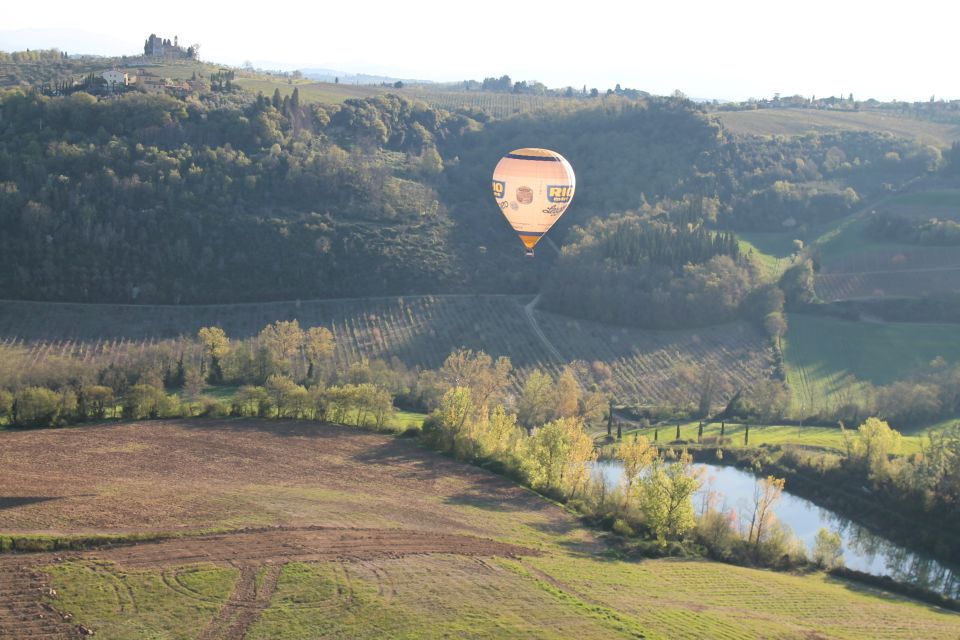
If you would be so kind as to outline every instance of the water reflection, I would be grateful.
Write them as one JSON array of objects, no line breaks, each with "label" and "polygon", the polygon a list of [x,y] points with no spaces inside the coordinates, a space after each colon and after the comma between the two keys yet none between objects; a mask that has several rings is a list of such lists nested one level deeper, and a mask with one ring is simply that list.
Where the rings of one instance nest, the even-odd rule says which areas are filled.
[{"label": "water reflection", "polygon": [[[838,532],[842,537],[844,564],[849,568],[879,576],[888,575],[897,581],[912,584],[933,590],[952,598],[960,598],[960,576],[929,556],[893,543],[850,520],[785,491],[775,509],[778,519],[789,527],[811,550],[817,533],[822,527]],[[698,464],[704,483],[694,501],[699,514],[709,506],[724,511],[734,510],[737,514],[749,512],[757,478],[751,474],[732,467]],[[600,461],[595,464],[595,471],[609,487],[617,486],[622,476],[622,465],[617,461]]]}]

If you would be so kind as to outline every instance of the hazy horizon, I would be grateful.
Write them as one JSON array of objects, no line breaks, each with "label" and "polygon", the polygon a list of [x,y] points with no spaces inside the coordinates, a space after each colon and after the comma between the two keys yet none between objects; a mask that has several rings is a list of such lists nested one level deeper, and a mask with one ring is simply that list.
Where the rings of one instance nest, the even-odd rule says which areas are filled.
[{"label": "hazy horizon", "polygon": [[60,2],[42,5],[16,5],[7,9],[0,35],[0,51],[55,47],[68,52],[104,55],[137,55],[150,32],[186,45],[200,43],[202,60],[240,66],[247,61],[260,68],[288,70],[310,68],[443,82],[507,75],[516,80],[537,80],[550,87],[609,88],[619,85],[665,95],[677,90],[695,98],[741,100],[782,95],[849,96],[861,99],[918,101],[960,98],[960,81],[949,70],[952,20],[936,18],[942,6],[921,0],[908,15],[882,6],[865,7],[814,0],[797,11],[749,0],[731,6],[703,3],[681,6],[651,6],[628,12],[606,0],[590,4],[594,11],[584,12],[539,0],[517,6],[491,2],[481,11],[469,11],[432,1],[403,5],[379,3],[370,7],[348,6],[255,10],[233,4],[231,10],[173,0],[150,18],[129,18],[129,6],[112,0],[91,6]]}]

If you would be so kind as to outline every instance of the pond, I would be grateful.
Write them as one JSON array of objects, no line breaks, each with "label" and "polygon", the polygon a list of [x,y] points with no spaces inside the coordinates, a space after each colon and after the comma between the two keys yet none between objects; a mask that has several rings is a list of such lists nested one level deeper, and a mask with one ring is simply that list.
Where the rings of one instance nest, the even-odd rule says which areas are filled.
[{"label": "pond", "polygon": [[[787,525],[812,551],[815,535],[822,527],[839,533],[842,539],[844,564],[849,568],[878,576],[887,575],[900,582],[912,584],[932,590],[952,598],[960,598],[960,576],[927,555],[890,542],[852,521],[785,490],[775,509],[778,520]],[[716,507],[725,510],[733,509],[738,514],[750,514],[757,477],[752,474],[732,467],[706,464],[693,465],[703,470],[704,484],[693,500],[698,514],[711,492],[716,494]],[[595,473],[600,475],[608,486],[614,487],[622,480],[622,466],[620,462],[607,460],[595,462]]]}]

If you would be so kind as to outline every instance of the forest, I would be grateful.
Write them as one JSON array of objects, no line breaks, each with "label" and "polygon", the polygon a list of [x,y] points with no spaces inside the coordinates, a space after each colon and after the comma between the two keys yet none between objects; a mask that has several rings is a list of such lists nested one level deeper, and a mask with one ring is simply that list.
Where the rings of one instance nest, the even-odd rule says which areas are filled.
[{"label": "forest", "polygon": [[[683,256],[691,227],[699,239],[735,230],[794,229],[801,238],[809,226],[845,215],[863,202],[920,175],[950,169],[952,153],[887,135],[855,132],[774,139],[732,137],[698,105],[680,97],[622,96],[557,104],[541,111],[497,120],[473,109],[449,111],[394,95],[348,100],[339,105],[304,104],[297,95],[255,96],[236,90],[183,97],[126,94],[102,101],[82,92],[55,98],[22,88],[0,91],[0,296],[41,300],[180,304],[436,292],[533,292],[551,268],[552,256],[524,263],[515,240],[489,200],[486,187],[491,168],[505,151],[525,145],[559,148],[577,169],[579,187],[576,204],[550,235],[572,247],[560,266],[605,271],[603,252],[578,248],[605,223],[590,219],[618,214],[658,233],[644,237],[660,245],[655,254]],[[700,309],[716,304],[716,299],[698,300],[697,265],[715,257],[651,269],[634,263],[617,269],[648,269],[640,288],[648,293],[666,287]],[[660,319],[613,309],[600,311],[608,319],[656,327],[685,311],[673,310]],[[716,318],[727,317],[752,285],[742,265],[733,267],[744,291],[726,293]]]}]

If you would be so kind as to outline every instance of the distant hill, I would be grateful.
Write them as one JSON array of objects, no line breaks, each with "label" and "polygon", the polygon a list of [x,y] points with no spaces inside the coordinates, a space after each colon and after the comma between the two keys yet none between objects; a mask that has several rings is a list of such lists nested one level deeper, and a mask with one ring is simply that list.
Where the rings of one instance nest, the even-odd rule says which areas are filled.
[{"label": "distant hill", "polygon": [[79,29],[32,29],[0,29],[0,51],[18,51],[54,48],[72,54],[105,56],[110,57],[144,51],[142,38],[124,38],[101,33],[96,33]]},{"label": "distant hill", "polygon": [[799,136],[811,133],[831,133],[860,131],[877,133],[884,132],[909,139],[929,139],[944,147],[960,139],[960,124],[946,124],[909,117],[902,117],[893,112],[873,110],[849,111],[813,109],[777,108],[719,112],[714,115],[725,128],[735,134],[755,136],[769,135]]},{"label": "distant hill", "polygon": [[366,85],[375,84],[377,85],[385,83],[392,84],[398,81],[408,84],[432,84],[431,81],[393,77],[378,75],[350,73],[345,71],[341,71],[322,68],[307,68],[299,70],[307,78],[324,82],[334,82],[338,80],[343,84]]}]

